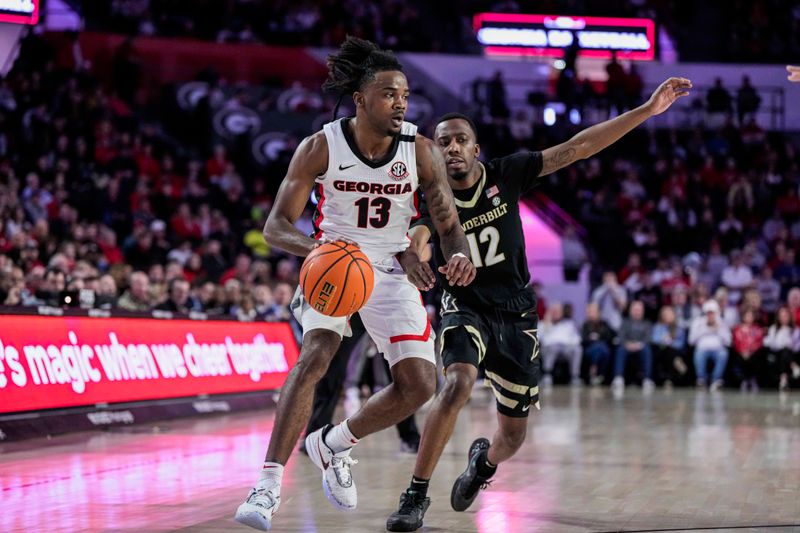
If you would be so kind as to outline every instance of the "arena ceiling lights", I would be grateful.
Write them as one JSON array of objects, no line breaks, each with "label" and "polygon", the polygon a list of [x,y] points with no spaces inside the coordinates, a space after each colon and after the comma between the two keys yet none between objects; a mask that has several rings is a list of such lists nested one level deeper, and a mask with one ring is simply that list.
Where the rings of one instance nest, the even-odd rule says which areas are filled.
[{"label": "arena ceiling lights", "polygon": [[477,38],[489,55],[563,57],[565,50],[577,42],[580,56],[611,59],[611,50],[617,50],[620,59],[653,60],[655,55],[655,23],[652,19],[636,18],[591,17],[490,13],[479,13],[474,16],[473,25]]},{"label": "arena ceiling lights", "polygon": [[34,25],[38,23],[39,14],[40,0],[0,0],[0,22],[18,24]]}]

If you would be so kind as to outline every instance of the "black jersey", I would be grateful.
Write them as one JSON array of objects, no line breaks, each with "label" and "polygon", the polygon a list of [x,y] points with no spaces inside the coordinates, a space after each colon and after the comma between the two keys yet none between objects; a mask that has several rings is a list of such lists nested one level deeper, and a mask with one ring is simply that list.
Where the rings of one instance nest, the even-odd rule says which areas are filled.
[{"label": "black jersey", "polygon": [[[469,286],[463,287],[449,285],[437,269],[436,274],[443,289],[458,300],[474,305],[504,308],[525,290],[530,278],[525,251],[525,242],[518,204],[521,194],[540,183],[538,177],[542,169],[543,162],[541,152],[524,152],[492,160],[483,165],[484,170],[478,182],[471,189],[453,191],[460,222],[469,242],[471,259],[477,270],[476,278]],[[423,224],[429,228],[433,237],[437,265],[443,265],[445,261],[432,222],[423,202],[421,206],[421,216],[412,226]]]}]

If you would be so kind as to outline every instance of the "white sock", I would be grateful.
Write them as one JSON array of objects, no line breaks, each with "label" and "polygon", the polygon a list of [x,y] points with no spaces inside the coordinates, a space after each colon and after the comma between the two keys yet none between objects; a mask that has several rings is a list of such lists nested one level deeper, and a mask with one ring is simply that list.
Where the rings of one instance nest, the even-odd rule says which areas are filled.
[{"label": "white sock", "polygon": [[344,421],[332,428],[327,434],[324,441],[335,454],[350,448],[360,441],[351,432],[348,426],[348,420],[344,420]]},{"label": "white sock", "polygon": [[284,466],[278,463],[270,462],[265,462],[259,475],[257,486],[270,485],[276,484],[280,489],[280,487],[284,470]]}]

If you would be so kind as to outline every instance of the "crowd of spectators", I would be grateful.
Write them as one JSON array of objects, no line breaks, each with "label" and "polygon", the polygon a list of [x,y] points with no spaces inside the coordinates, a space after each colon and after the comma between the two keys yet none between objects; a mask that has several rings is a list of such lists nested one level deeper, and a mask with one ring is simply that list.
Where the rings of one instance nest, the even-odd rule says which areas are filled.
[{"label": "crowd of spectators", "polygon": [[[543,318],[543,359],[549,376],[559,355],[571,360],[571,377],[578,378],[584,361],[591,382],[624,379],[630,362],[638,362],[646,387],[666,381],[683,384],[693,372],[716,387],[735,370],[750,387],[773,377],[785,387],[797,378],[798,333],[794,326],[800,314],[800,270],[795,252],[800,235],[800,159],[795,144],[783,133],[765,132],[752,120],[737,125],[732,108],[724,110],[721,127],[677,131],[640,128],[598,156],[566,168],[546,178],[541,190],[589,231],[582,243],[572,231],[564,236],[566,267],[576,272],[587,259],[591,264],[596,308],[586,311],[606,322],[584,331],[564,325],[547,329],[570,318],[569,310],[554,304]],[[0,84],[0,303],[9,306],[75,306],[143,312],[193,312],[250,320],[291,320],[288,307],[297,280],[298,260],[266,245],[260,231],[273,200],[264,179],[243,173],[222,144],[210,150],[171,136],[160,121],[117,92],[99,85],[88,71],[56,68],[53,51],[31,34],[12,72]],[[485,157],[503,155],[514,149],[540,149],[565,140],[578,128],[565,119],[547,128],[512,115],[479,122],[479,136]],[[692,327],[691,320],[717,315],[730,332],[712,343],[707,332],[714,324]],[[311,205],[298,222],[303,231],[311,233]],[[586,342],[593,334],[605,339],[606,347]],[[715,363],[708,379],[704,360]],[[716,300],[719,310],[705,311]]]},{"label": "crowd of spectators", "polygon": [[[269,249],[260,232],[272,201],[262,180],[243,180],[221,144],[207,154],[170,137],[157,120],[148,120],[128,101],[98,84],[90,72],[59,69],[54,64],[55,51],[33,34],[23,43],[21,56],[8,76],[0,83],[0,304],[8,306],[62,306],[141,312],[203,313],[215,317],[226,316],[243,320],[290,320],[289,305],[298,280],[297,259]],[[311,211],[304,214],[300,224],[309,232]]]},{"label": "crowd of spectators", "polygon": [[718,390],[724,386],[739,384],[742,390],[755,392],[764,386],[785,390],[800,382],[800,330],[796,325],[800,317],[800,288],[794,287],[771,317],[762,308],[758,289],[750,288],[739,305],[732,305],[729,291],[722,286],[710,297],[700,283],[691,291],[688,285],[678,284],[671,292],[663,291],[656,285],[634,292],[618,281],[617,274],[610,271],[605,274],[603,284],[595,289],[586,310],[586,319],[580,327],[573,321],[570,306],[555,302],[550,305],[541,322],[539,330],[545,375],[543,381],[544,386],[552,385],[557,360],[562,359],[568,364],[568,375],[573,385],[581,385],[585,379],[595,386],[610,380],[613,389],[620,392],[631,382],[641,383],[644,393],[652,392],[657,384],[667,387],[696,383],[697,387]]},{"label": "crowd of spectators", "polygon": [[472,29],[472,15],[482,12],[513,12],[568,15],[639,17],[653,18],[676,42],[681,59],[690,61],[783,62],[800,55],[800,7],[790,0],[679,2],[675,0],[546,0],[533,3],[520,0],[460,0],[456,2],[426,2],[419,0],[196,0],[190,3],[173,0],[115,0],[108,2],[83,2],[82,11],[88,29],[134,34],[197,38],[222,42],[258,42],[282,45],[332,46],[340,42],[347,33],[369,39],[396,50],[462,53],[480,53]]}]

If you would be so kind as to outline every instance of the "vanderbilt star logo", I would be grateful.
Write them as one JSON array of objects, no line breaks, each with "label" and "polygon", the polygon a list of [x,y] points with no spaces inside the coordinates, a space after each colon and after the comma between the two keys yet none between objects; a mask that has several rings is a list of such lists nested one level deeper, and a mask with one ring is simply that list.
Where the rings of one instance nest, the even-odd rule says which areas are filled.
[{"label": "vanderbilt star logo", "polygon": [[537,334],[537,328],[533,328],[535,329],[523,330],[523,333],[531,337],[534,343],[532,353],[531,360],[534,360],[539,354],[539,342]]},{"label": "vanderbilt star logo", "polygon": [[353,164],[345,166],[341,164],[339,166],[339,171],[343,171],[345,170],[353,167],[357,165],[355,164]]}]

